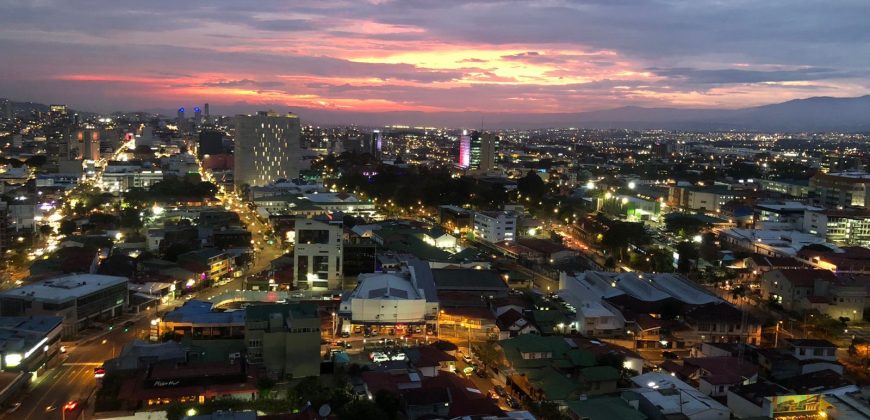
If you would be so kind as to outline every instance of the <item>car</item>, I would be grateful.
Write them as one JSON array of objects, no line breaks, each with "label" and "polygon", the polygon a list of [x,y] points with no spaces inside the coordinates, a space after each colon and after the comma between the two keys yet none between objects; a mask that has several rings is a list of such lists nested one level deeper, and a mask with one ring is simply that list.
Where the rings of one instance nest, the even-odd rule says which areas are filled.
[{"label": "car", "polygon": [[514,398],[511,396],[507,396],[506,401],[508,406],[513,409],[517,409],[521,407],[519,401],[518,401]]},{"label": "car", "polygon": [[6,413],[12,413],[16,411],[21,407],[22,403],[21,402],[17,402],[12,405],[6,410]]},{"label": "car", "polygon": [[49,405],[45,407],[45,412],[53,412],[57,410],[57,405],[55,404],[49,404]]},{"label": "car", "polygon": [[347,331],[342,331],[340,335],[343,338],[349,338],[351,334]]},{"label": "car", "polygon": [[382,353],[379,354],[373,357],[372,361],[375,363],[382,363],[390,361],[390,357]]},{"label": "car", "polygon": [[488,376],[484,369],[478,369],[475,371],[475,375],[479,377],[484,379],[488,378]]},{"label": "car", "polygon": [[462,359],[465,363],[469,365],[473,364],[473,359],[468,355],[464,355]]},{"label": "car", "polygon": [[407,360],[406,354],[404,353],[398,353],[394,355],[390,358],[390,359],[394,361],[402,361]]},{"label": "car", "polygon": [[493,389],[496,393],[498,395],[501,397],[508,397],[508,395],[504,387],[500,385],[495,385]]}]

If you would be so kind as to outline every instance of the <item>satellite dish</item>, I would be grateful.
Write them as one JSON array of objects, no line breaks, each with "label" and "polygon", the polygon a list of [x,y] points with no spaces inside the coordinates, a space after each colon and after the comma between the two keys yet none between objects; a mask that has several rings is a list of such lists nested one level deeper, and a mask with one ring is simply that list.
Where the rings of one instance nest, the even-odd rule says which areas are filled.
[{"label": "satellite dish", "polygon": [[322,418],[324,418],[328,417],[331,413],[331,408],[329,404],[327,403],[328,404],[324,404],[319,408],[318,412],[318,415]]}]

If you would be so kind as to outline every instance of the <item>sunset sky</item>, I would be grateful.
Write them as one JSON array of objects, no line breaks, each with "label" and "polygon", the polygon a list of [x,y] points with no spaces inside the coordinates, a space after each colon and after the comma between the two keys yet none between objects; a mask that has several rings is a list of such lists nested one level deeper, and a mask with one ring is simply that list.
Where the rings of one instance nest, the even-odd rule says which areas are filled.
[{"label": "sunset sky", "polygon": [[465,1],[382,0],[360,1],[256,1],[0,0],[0,97],[67,104],[82,110],[163,110],[209,102],[213,108],[235,112],[277,106],[358,111],[433,111],[570,112],[612,108],[626,105],[735,108],[814,96],[856,96],[870,93],[870,1],[721,0],[653,1],[619,0],[565,1]]}]

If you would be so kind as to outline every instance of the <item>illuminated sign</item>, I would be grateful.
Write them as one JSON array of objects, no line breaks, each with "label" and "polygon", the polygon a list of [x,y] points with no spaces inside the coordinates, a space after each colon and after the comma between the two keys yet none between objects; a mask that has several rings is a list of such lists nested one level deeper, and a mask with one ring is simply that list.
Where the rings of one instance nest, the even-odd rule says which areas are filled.
[{"label": "illuminated sign", "polygon": [[810,395],[788,395],[768,397],[771,401],[770,406],[770,412],[769,417],[775,418],[788,417],[792,417],[810,413],[815,414],[819,408],[822,397],[818,394]]}]

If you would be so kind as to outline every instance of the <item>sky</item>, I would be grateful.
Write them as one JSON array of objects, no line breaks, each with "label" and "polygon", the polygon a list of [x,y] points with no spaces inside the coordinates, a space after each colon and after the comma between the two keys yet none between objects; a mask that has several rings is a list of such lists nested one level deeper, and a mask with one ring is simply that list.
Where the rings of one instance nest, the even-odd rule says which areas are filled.
[{"label": "sky", "polygon": [[503,1],[405,0],[334,1],[120,0],[0,0],[0,97],[49,103],[65,103],[77,109],[96,111],[166,110],[209,102],[212,110],[243,112],[267,107],[306,108],[353,112],[421,111],[532,113],[577,112],[629,106],[704,108],[738,108],[816,96],[849,97],[870,94],[870,0],[688,0],[682,1],[600,0],[578,1],[540,0]]}]

